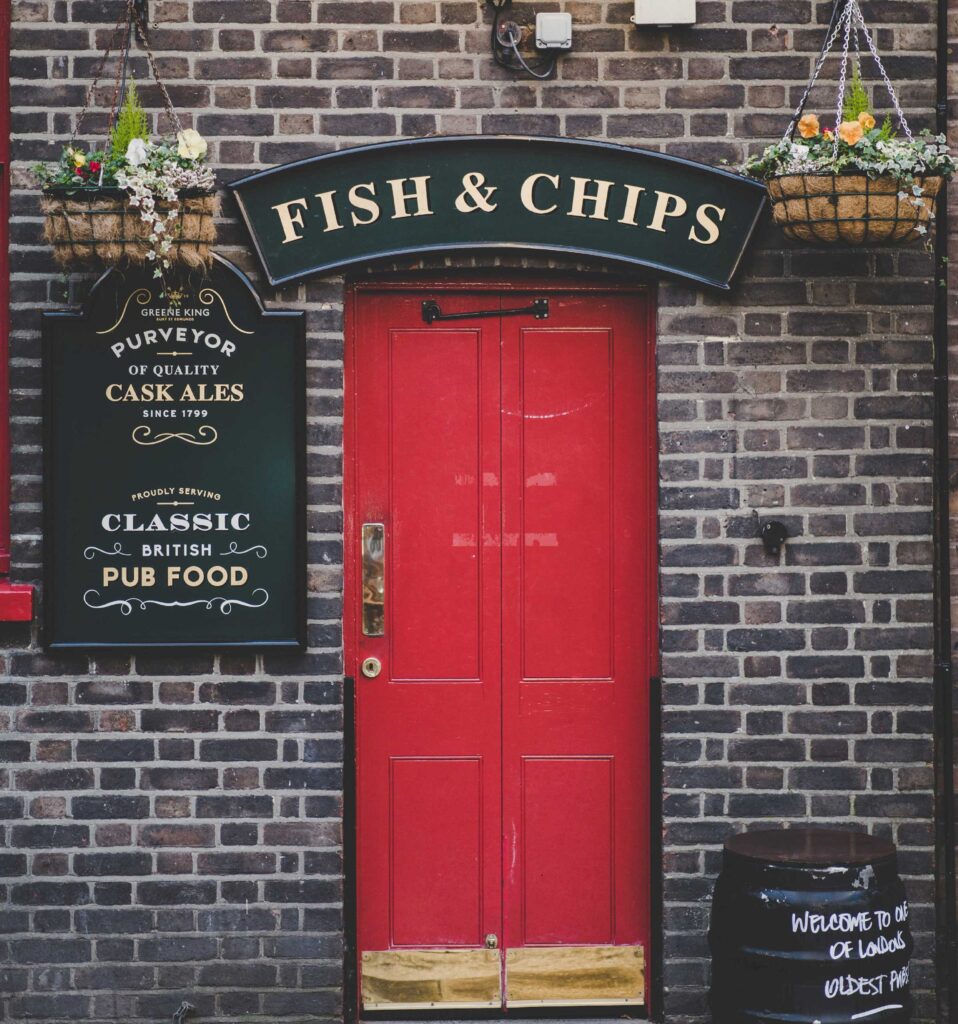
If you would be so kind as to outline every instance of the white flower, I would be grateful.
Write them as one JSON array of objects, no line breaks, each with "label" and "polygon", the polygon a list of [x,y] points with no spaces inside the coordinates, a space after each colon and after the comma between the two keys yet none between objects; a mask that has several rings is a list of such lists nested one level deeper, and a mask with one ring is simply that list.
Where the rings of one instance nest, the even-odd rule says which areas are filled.
[{"label": "white flower", "polygon": [[923,225],[918,225],[915,229],[919,235],[923,235],[927,233],[927,228]]},{"label": "white flower", "polygon": [[208,148],[207,141],[194,129],[188,128],[177,133],[177,153],[182,159],[201,160],[206,155]]},{"label": "white flower", "polygon": [[904,201],[907,197],[907,193],[903,190],[902,190],[897,193],[897,197],[900,201]]},{"label": "white flower", "polygon": [[129,144],[125,156],[128,163],[134,167],[138,167],[146,163],[149,158],[149,151],[148,144],[143,140],[139,138],[133,138]]},{"label": "white flower", "polygon": [[915,196],[919,196],[923,193],[923,189],[921,185],[916,184],[912,186],[912,191]]}]

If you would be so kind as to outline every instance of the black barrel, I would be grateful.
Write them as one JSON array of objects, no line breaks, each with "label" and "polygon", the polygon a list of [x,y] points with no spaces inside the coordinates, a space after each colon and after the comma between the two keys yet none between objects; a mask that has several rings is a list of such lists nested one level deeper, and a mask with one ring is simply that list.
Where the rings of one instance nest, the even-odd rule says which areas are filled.
[{"label": "black barrel", "polygon": [[891,842],[860,833],[807,828],[750,832],[733,837],[725,845],[723,869],[716,883],[709,934],[712,957],[711,1010],[714,1024],[907,1024],[911,1010],[908,968],[912,947],[905,890],[898,874],[896,849]]}]

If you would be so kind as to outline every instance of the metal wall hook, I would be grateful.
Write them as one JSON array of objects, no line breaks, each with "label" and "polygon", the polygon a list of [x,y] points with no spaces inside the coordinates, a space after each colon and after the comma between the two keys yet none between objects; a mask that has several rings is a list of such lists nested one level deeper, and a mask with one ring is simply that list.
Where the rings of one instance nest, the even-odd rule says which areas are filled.
[{"label": "metal wall hook", "polygon": [[775,556],[779,555],[784,544],[788,537],[788,532],[786,527],[782,522],[775,520],[764,522],[761,528],[760,535],[766,553]]},{"label": "metal wall hook", "polygon": [[173,1024],[183,1024],[188,1014],[195,1010],[197,1008],[191,1003],[184,1000],[173,1014]]}]

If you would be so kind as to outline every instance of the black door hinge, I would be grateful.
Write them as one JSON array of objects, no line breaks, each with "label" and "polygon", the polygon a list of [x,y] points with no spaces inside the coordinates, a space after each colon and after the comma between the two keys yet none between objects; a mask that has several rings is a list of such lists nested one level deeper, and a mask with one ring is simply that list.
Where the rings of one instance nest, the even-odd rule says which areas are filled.
[{"label": "black door hinge", "polygon": [[536,299],[529,306],[511,309],[496,309],[468,312],[459,312],[443,314],[437,300],[426,300],[422,302],[422,319],[427,324],[431,324],[437,321],[443,321],[463,319],[473,319],[531,314],[538,320],[549,319],[549,299]]}]

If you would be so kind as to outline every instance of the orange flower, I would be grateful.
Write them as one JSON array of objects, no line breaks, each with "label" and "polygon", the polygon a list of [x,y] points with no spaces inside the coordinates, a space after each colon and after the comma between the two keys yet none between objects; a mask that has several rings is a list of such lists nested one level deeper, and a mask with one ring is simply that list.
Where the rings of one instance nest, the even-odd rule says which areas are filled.
[{"label": "orange flower", "polygon": [[863,126],[857,121],[843,121],[839,127],[839,136],[847,145],[854,146],[862,139],[864,132]]},{"label": "orange flower", "polygon": [[866,132],[875,127],[876,121],[873,115],[867,111],[863,111],[858,116],[858,122]]},{"label": "orange flower", "polygon": [[815,114],[807,114],[802,117],[798,124],[799,132],[802,138],[810,139],[815,137],[819,134],[820,130],[819,120]]}]

